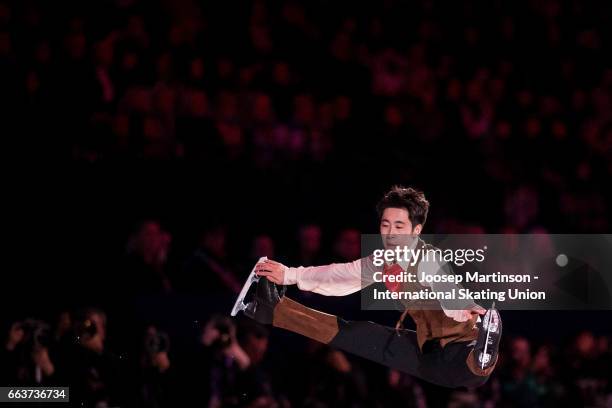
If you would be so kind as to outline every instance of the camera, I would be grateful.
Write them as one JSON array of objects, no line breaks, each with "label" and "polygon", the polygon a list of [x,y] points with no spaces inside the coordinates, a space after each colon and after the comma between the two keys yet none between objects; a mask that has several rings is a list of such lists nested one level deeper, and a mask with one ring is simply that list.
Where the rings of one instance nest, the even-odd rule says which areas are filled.
[{"label": "camera", "polygon": [[231,332],[233,328],[233,322],[228,317],[224,316],[216,316],[212,318],[213,327],[219,332],[218,338],[212,343],[212,347],[216,349],[222,350],[230,346],[232,342]]},{"label": "camera", "polygon": [[96,324],[93,320],[89,318],[84,318],[86,319],[81,319],[75,322],[74,327],[74,331],[77,341],[80,341],[90,339],[95,336],[98,332],[98,328]]},{"label": "camera", "polygon": [[18,326],[24,331],[23,344],[30,350],[34,350],[43,347],[47,347],[50,343],[51,339],[50,332],[50,328],[48,324],[39,320],[28,318],[21,322]]},{"label": "camera", "polygon": [[144,342],[144,349],[146,353],[150,356],[154,356],[158,353],[163,352],[167,352],[170,347],[170,343],[169,336],[165,332],[154,329],[148,331],[145,337]]}]

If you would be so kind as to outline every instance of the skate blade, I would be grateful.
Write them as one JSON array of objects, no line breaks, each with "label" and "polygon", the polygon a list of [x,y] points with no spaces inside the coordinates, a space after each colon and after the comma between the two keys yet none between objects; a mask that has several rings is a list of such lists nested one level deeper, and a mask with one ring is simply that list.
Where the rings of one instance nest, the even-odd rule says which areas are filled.
[{"label": "skate blade", "polygon": [[[243,302],[251,286],[254,282],[258,282],[260,277],[256,275],[255,271],[256,265],[255,265],[249,275],[235,303],[231,312],[231,316],[236,316],[238,312],[244,310],[248,306]],[[265,256],[264,257],[260,257],[256,264],[268,259]]]},{"label": "skate blade", "polygon": [[480,355],[481,361],[481,369],[484,369],[484,365],[488,362],[489,359],[486,358],[488,349],[490,334],[492,333],[496,333],[500,322],[493,322],[493,314],[495,311],[495,304],[494,301],[492,306],[484,317],[483,322],[483,327],[486,323],[487,329],[485,342],[485,346],[481,356]]}]

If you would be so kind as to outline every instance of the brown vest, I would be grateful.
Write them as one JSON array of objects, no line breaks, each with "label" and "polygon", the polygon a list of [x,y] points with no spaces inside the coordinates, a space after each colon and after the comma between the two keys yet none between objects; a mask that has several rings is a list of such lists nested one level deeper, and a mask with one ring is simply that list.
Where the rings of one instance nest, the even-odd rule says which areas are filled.
[{"label": "brown vest", "polygon": [[[458,322],[447,316],[442,309],[441,305],[437,300],[425,301],[421,300],[417,301],[407,300],[401,302],[406,306],[406,310],[402,315],[396,327],[401,327],[403,320],[408,313],[416,324],[417,341],[421,351],[426,341],[438,341],[443,347],[448,343],[460,341],[471,341],[476,339],[478,335],[478,330],[476,326],[476,315],[464,322]],[[402,288],[403,291],[417,291],[425,288],[418,282],[404,282]],[[417,247],[423,250],[436,249],[436,248],[419,239]],[[416,276],[420,259],[413,265],[408,265],[406,272],[412,273]]]}]

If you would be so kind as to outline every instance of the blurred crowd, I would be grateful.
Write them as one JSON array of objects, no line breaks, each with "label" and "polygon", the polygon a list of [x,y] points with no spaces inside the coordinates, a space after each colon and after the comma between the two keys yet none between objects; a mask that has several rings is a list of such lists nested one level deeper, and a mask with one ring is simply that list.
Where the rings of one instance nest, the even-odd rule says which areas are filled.
[{"label": "blurred crowd", "polygon": [[[71,401],[94,407],[130,406],[151,407],[178,406],[236,407],[364,407],[406,406],[418,408],[435,407],[609,407],[612,402],[612,354],[609,331],[584,330],[585,322],[554,319],[537,330],[526,328],[525,312],[505,312],[504,317],[522,313],[518,325],[509,323],[498,367],[488,382],[478,389],[444,389],[279,329],[272,330],[244,317],[230,318],[228,312],[250,268],[261,255],[280,260],[290,265],[312,265],[353,260],[360,257],[360,233],[353,229],[341,230],[333,240],[325,240],[321,228],[315,224],[302,225],[297,232],[295,249],[288,254],[279,254],[272,236],[260,235],[253,237],[250,257],[229,257],[227,231],[221,226],[208,228],[202,233],[195,249],[179,260],[173,258],[172,235],[157,220],[147,220],[128,237],[117,275],[86,277],[97,281],[89,291],[85,301],[97,301],[96,307],[65,308],[41,320],[38,316],[9,321],[0,357],[0,385],[69,385]],[[184,312],[172,308],[172,299],[182,299],[190,313],[200,318],[177,331],[169,321],[182,321]],[[292,297],[328,311],[320,296],[290,287]],[[358,306],[346,297],[330,299],[352,310],[352,315],[363,319]],[[134,309],[157,308],[143,317],[135,318]],[[211,308],[205,308],[196,299],[211,299]]]},{"label": "blurred crowd", "polygon": [[[564,342],[535,342],[524,337],[510,336],[505,339],[498,367],[488,382],[480,388],[452,390],[436,387],[392,369],[370,366],[367,362],[314,341],[305,341],[300,349],[284,356],[282,364],[269,358],[270,333],[267,328],[247,320],[235,320],[219,315],[212,316],[194,338],[194,346],[182,353],[173,349],[168,335],[155,326],[148,326],[141,334],[140,341],[127,351],[119,353],[107,344],[107,314],[100,309],[89,308],[73,312],[63,311],[54,322],[26,319],[12,323],[0,352],[0,382],[12,386],[69,386],[71,402],[80,406],[101,408],[114,406],[159,407],[187,406],[216,407],[371,407],[402,406],[419,408],[430,407],[609,407],[612,402],[610,336],[596,336],[587,330]],[[133,340],[115,332],[115,340],[128,343]]]},{"label": "blurred crowd", "polygon": [[[9,119],[15,119],[20,134],[34,135],[68,159],[90,163],[160,160],[206,163],[224,167],[240,165],[250,169],[281,169],[327,163],[336,172],[348,165],[369,168],[388,166],[395,172],[428,181],[436,174],[444,174],[451,184],[485,178],[486,184],[518,189],[514,205],[531,205],[536,191],[545,192],[569,228],[580,231],[604,231],[608,226],[609,189],[604,189],[612,171],[612,72],[609,38],[612,15],[610,3],[573,0],[444,2],[432,0],[410,2],[387,0],[370,5],[344,1],[271,1],[226,2],[109,0],[83,3],[72,1],[59,6],[48,1],[0,1],[0,76]],[[505,192],[489,188],[497,196]]]}]

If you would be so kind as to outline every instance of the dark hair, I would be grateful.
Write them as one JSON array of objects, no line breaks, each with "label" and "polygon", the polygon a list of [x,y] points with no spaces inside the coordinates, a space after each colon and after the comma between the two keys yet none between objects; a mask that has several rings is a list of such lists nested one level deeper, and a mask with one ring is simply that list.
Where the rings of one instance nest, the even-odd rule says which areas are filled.
[{"label": "dark hair", "polygon": [[407,188],[397,185],[392,187],[390,191],[386,193],[378,203],[376,208],[380,219],[385,209],[390,208],[405,208],[408,212],[409,218],[414,228],[418,224],[424,225],[426,221],[429,207],[429,203],[425,197],[423,192],[411,188]]}]

